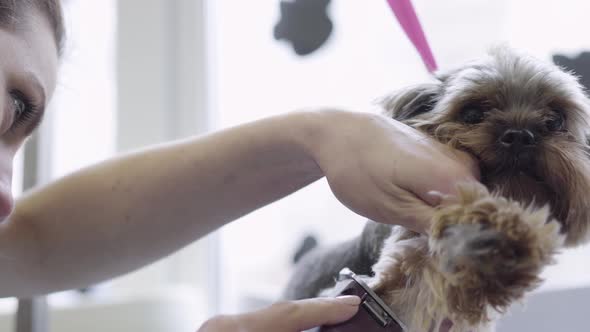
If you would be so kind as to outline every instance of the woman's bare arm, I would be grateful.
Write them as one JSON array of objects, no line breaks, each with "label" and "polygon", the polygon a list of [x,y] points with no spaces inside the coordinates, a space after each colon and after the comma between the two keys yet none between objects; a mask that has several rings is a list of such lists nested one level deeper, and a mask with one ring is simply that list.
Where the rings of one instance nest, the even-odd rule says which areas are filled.
[{"label": "woman's bare arm", "polygon": [[[292,193],[326,175],[337,197],[350,208],[368,217],[384,222],[401,223],[421,231],[425,221],[400,216],[395,206],[400,191],[428,200],[427,193],[430,189],[448,193],[455,181],[474,178],[469,160],[428,140],[416,139],[419,135],[401,124],[379,116],[337,111],[310,111],[274,117],[201,137],[154,147],[117,158],[80,171],[30,193],[18,201],[14,213],[0,227],[0,296],[21,296],[86,286],[136,269],[168,255],[227,223]],[[447,165],[439,172],[428,169],[431,180],[411,180],[411,174],[427,169],[414,163]]]}]

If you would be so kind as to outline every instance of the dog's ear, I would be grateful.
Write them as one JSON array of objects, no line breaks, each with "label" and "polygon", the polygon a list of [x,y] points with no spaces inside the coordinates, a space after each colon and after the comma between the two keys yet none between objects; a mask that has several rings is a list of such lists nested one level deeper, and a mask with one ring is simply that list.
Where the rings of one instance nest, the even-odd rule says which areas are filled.
[{"label": "dog's ear", "polygon": [[395,92],[381,100],[381,105],[384,109],[386,114],[399,121],[405,121],[413,118],[417,116],[431,111],[437,102],[441,92],[441,84],[432,83],[430,84],[425,84],[409,87]]}]

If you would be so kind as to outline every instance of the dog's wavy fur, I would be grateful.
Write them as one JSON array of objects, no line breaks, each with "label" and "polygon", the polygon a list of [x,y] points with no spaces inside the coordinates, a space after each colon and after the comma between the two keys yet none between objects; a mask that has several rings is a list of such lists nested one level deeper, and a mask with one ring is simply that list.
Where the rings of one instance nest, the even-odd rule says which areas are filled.
[{"label": "dog's wavy fur", "polygon": [[[514,302],[539,285],[541,269],[551,263],[557,250],[564,246],[573,246],[585,242],[589,236],[590,178],[590,160],[587,140],[590,133],[590,102],[574,76],[557,67],[505,47],[497,47],[485,58],[437,75],[437,81],[404,89],[384,99],[383,106],[387,114],[427,134],[437,140],[469,153],[479,161],[482,185],[464,183],[458,187],[458,197],[445,197],[434,213],[428,238],[398,226],[387,226],[369,222],[359,237],[332,248],[319,248],[306,255],[298,265],[285,293],[285,298],[296,299],[317,296],[334,285],[333,279],[340,269],[347,266],[357,273],[370,275],[369,284],[398,314],[411,331],[436,331],[447,318],[453,322],[452,331],[493,331],[494,320]],[[527,130],[534,134],[534,149],[516,152],[499,144],[500,136],[511,129]],[[406,212],[424,215],[416,198],[405,194]],[[476,115],[476,122],[467,118],[467,112]]]}]

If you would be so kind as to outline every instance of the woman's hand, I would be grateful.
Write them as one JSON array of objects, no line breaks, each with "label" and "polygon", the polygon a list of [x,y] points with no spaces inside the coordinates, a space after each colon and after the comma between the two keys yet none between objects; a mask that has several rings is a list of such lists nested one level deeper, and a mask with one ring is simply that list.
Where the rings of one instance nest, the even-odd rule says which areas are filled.
[{"label": "woman's hand", "polygon": [[220,316],[209,319],[197,332],[298,332],[322,325],[331,325],[343,322],[353,317],[358,310],[360,302],[359,298],[355,296],[345,296],[336,298],[323,298],[309,299],[275,304],[265,309],[254,312],[232,316]]},{"label": "woman's hand", "polygon": [[430,138],[412,128],[385,116],[337,111],[309,112],[311,130],[305,136],[305,145],[320,167],[337,198],[350,209],[375,221],[392,224],[399,224],[419,232],[425,232],[428,228],[428,222],[441,195],[453,194],[457,182],[474,181],[478,178],[478,168],[476,162],[466,153],[453,149]]}]

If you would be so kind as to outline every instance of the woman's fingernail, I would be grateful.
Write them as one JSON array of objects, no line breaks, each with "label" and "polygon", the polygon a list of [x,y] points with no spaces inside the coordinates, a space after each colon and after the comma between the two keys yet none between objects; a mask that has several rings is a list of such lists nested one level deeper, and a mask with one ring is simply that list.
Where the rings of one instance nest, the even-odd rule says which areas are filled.
[{"label": "woman's fingernail", "polygon": [[444,195],[439,191],[434,190],[430,191],[426,194],[436,197],[440,197],[441,199]]},{"label": "woman's fingernail", "polygon": [[356,296],[348,295],[346,296],[340,296],[335,298],[336,301],[343,304],[352,305],[356,306],[360,305],[361,301],[360,297]]},{"label": "woman's fingernail", "polygon": [[444,196],[441,192],[437,191],[429,191],[428,193],[427,191],[428,200],[427,204],[428,203],[432,206],[436,206],[441,204],[442,201]]}]

